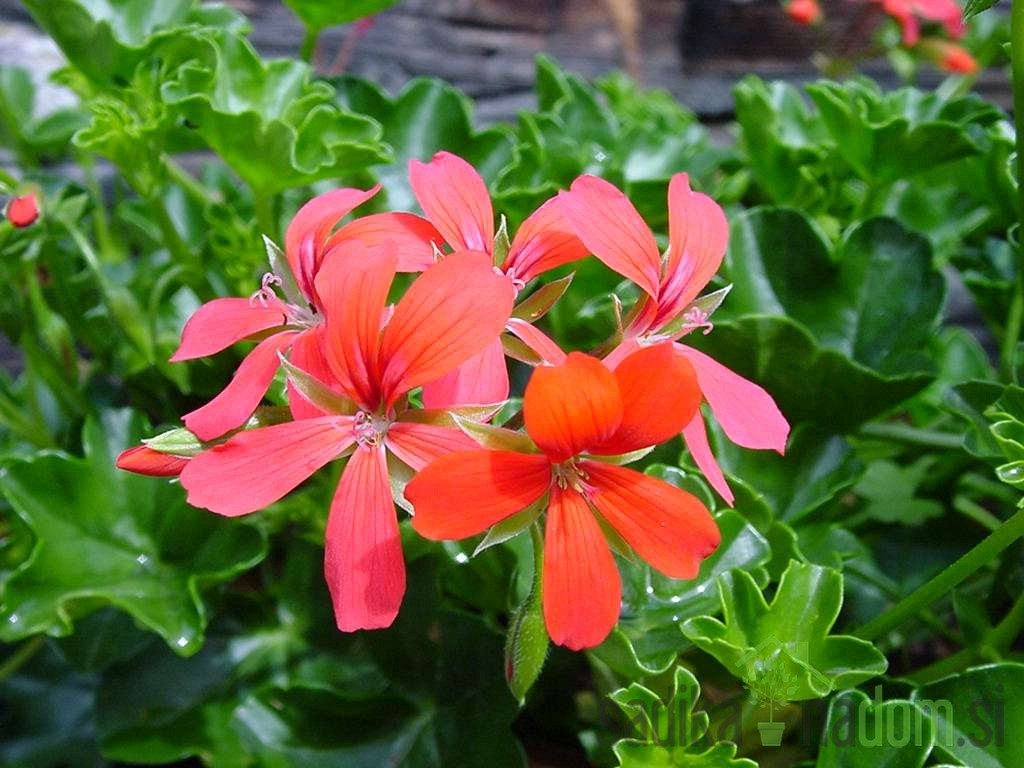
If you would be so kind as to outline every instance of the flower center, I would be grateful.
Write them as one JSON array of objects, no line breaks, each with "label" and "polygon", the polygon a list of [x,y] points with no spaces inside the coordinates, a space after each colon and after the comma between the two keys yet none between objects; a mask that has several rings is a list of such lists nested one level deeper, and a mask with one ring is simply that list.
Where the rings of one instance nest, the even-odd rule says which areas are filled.
[{"label": "flower center", "polygon": [[353,429],[357,444],[364,447],[376,447],[381,444],[392,422],[385,417],[371,414],[365,411],[358,411],[354,417]]},{"label": "flower center", "polygon": [[571,459],[565,462],[553,465],[552,469],[553,475],[553,481],[559,488],[564,490],[570,488],[585,496],[590,496],[596,489],[588,482],[589,476],[586,471],[578,466],[575,459]]}]

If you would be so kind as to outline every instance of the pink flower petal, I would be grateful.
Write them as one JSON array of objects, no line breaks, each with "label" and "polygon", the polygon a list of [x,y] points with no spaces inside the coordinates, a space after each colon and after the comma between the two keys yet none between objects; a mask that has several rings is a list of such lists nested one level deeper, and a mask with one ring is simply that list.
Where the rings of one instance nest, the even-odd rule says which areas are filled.
[{"label": "pink flower petal", "polygon": [[409,161],[409,178],[412,189],[423,210],[454,250],[472,250],[493,253],[494,213],[486,184],[473,167],[463,159],[451,153],[442,151],[435,154],[428,164],[414,159]]},{"label": "pink flower petal", "polygon": [[506,324],[506,329],[515,336],[540,357],[545,364],[552,365],[559,365],[565,361],[566,353],[548,336],[533,325],[520,318],[509,318]]},{"label": "pink flower petal", "polygon": [[547,630],[553,642],[576,651],[597,646],[607,637],[618,620],[621,600],[621,581],[614,559],[598,523],[582,495],[572,489],[564,490],[555,485],[552,489],[546,523],[542,581],[543,611]]},{"label": "pink flower petal", "polygon": [[314,197],[301,207],[288,225],[285,236],[285,254],[299,287],[307,297],[313,298],[313,284],[326,241],[336,224],[355,208],[372,198],[380,189],[380,184],[368,190],[346,188],[336,189]]},{"label": "pink flower petal", "polygon": [[790,427],[771,396],[761,387],[740,376],[701,352],[681,344],[676,344],[676,349],[688,359],[696,371],[699,386],[720,425],[731,441],[744,447],[758,449],[772,449],[784,454]]},{"label": "pink flower petal", "polygon": [[659,318],[654,325],[659,325],[672,319],[694,300],[718,270],[725,255],[729,234],[729,228],[723,209],[708,196],[692,191],[686,174],[676,174],[670,181],[668,196],[670,247],[665,279],[658,296]]},{"label": "pink flower petal", "polygon": [[214,447],[190,459],[181,474],[181,482],[188,492],[188,503],[227,516],[238,516],[261,509],[283,497],[315,472],[353,444],[352,417],[331,416],[292,422],[240,432],[225,443]]},{"label": "pink flower petal", "polygon": [[405,569],[396,514],[392,500],[384,446],[374,448],[358,447],[346,466],[331,505],[326,532],[324,573],[332,598],[337,626],[342,632],[389,627],[398,613],[406,586]]},{"label": "pink flower petal", "polygon": [[463,251],[452,253],[420,275],[397,303],[392,317],[384,330],[381,341],[382,389],[385,401],[390,405],[399,396],[450,371],[487,347],[501,332],[510,315],[514,298],[514,287],[506,277],[495,272],[487,253]]},{"label": "pink flower petal", "polygon": [[244,298],[223,298],[210,301],[197,309],[187,322],[183,330],[181,343],[169,362],[175,362],[212,355],[255,333],[286,324],[288,320],[286,307],[278,300],[267,301],[265,306],[258,301],[253,302]]},{"label": "pink flower petal", "polygon": [[185,426],[203,441],[212,440],[242,425],[252,414],[264,396],[278,369],[280,362],[278,355],[293,343],[298,332],[288,331],[272,335],[255,347],[240,364],[231,381],[215,398],[203,406],[183,416]]},{"label": "pink flower petal", "polygon": [[734,496],[710,448],[702,413],[698,410],[692,421],[683,430],[682,434],[688,450],[700,470],[711,485],[727,503],[731,507],[734,502]]},{"label": "pink flower petal", "polygon": [[502,265],[502,271],[514,271],[515,277],[525,283],[545,272],[560,266],[586,257],[591,251],[578,237],[562,212],[560,200],[556,197],[548,200],[524,221],[513,238],[508,255]]},{"label": "pink flower petal", "polygon": [[479,450],[480,446],[460,429],[420,423],[396,421],[389,429],[386,438],[386,444],[395,456],[413,469],[418,471],[437,458],[458,451],[472,451]]},{"label": "pink flower petal", "polygon": [[347,241],[332,251],[332,256],[326,259],[317,276],[316,287],[323,302],[326,318],[325,355],[334,377],[351,397],[368,410],[375,410],[380,400],[380,364],[379,351],[381,328],[388,293],[395,275],[397,261],[392,249],[385,247],[369,248],[357,241]]},{"label": "pink flower petal", "polygon": [[653,234],[626,196],[612,184],[594,176],[584,175],[574,180],[569,191],[559,192],[559,199],[564,215],[581,240],[593,254],[610,268],[632,281],[652,297],[657,297],[660,275],[660,254]]},{"label": "pink flower petal", "polygon": [[496,337],[483,350],[440,378],[423,385],[423,403],[426,408],[444,408],[458,405],[499,403],[509,396],[509,381],[504,352],[500,338]]},{"label": "pink flower petal", "polygon": [[430,222],[414,214],[401,212],[372,214],[358,218],[348,223],[331,236],[327,244],[328,249],[348,240],[358,240],[369,247],[389,243],[398,255],[397,272],[420,272],[435,263],[435,243],[438,248],[444,243],[444,238]]}]

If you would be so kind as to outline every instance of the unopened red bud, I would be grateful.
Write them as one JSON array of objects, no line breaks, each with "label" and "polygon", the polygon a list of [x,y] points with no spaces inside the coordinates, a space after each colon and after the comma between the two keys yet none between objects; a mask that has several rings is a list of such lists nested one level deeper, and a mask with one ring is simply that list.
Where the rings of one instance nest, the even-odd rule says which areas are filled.
[{"label": "unopened red bud", "polygon": [[187,464],[188,459],[155,451],[144,445],[140,445],[123,451],[119,456],[116,462],[116,466],[121,469],[144,475],[162,477],[177,477]]},{"label": "unopened red bud", "polygon": [[9,202],[6,211],[6,216],[8,220],[14,227],[21,228],[27,227],[34,223],[39,217],[39,208],[37,198],[35,194],[29,194],[14,198]]}]

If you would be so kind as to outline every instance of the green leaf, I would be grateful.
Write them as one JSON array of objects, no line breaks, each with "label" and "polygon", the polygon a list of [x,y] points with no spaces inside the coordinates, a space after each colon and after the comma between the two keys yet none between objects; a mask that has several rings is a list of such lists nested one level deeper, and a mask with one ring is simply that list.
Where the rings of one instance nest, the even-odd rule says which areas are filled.
[{"label": "green leaf", "polygon": [[833,253],[810,220],[798,211],[774,208],[759,208],[734,218],[726,268],[734,286],[722,313],[785,315],[806,327],[821,345],[842,353],[848,358],[889,376],[931,370],[931,359],[923,352],[938,326],[944,295],[944,279],[932,264],[931,248],[925,239],[902,228],[896,221],[876,218],[852,228]]},{"label": "green leaf", "polygon": [[[185,63],[161,89],[164,100],[182,114],[211,148],[260,195],[265,196],[288,188],[363,170],[368,166],[393,159],[381,139],[381,128],[373,119],[338,108],[333,91],[326,83],[312,81],[309,66],[287,58],[264,63],[244,38],[227,33],[210,36],[208,60]],[[246,136],[246,142],[238,142],[238,136]]]},{"label": "green leaf", "polygon": [[83,433],[84,459],[53,452],[42,452],[31,459],[12,462],[0,480],[0,489],[37,540],[28,559],[3,583],[0,595],[0,639],[8,641],[41,632],[59,636],[71,633],[75,617],[108,603],[130,613],[141,623],[160,635],[178,653],[189,656],[202,646],[207,613],[200,594],[202,587],[227,581],[259,562],[266,554],[264,535],[247,524],[220,519],[186,505],[180,486],[116,470],[113,462],[121,448],[137,443],[143,427],[139,418],[127,410],[108,413],[103,422],[88,420]]},{"label": "green leaf", "polygon": [[916,498],[916,490],[926,478],[935,462],[935,456],[925,456],[907,467],[888,460],[879,460],[871,463],[853,490],[867,501],[863,513],[872,519],[882,522],[918,526],[930,519],[941,516],[945,510],[943,504],[935,500]]},{"label": "green leaf", "polygon": [[951,161],[978,153],[980,148],[966,129],[967,123],[982,124],[999,119],[999,111],[976,97],[963,97],[947,101],[938,93],[906,88],[884,94],[879,86],[866,78],[841,83],[820,82],[805,88],[817,107],[822,122],[831,135],[833,146],[863,180],[889,182],[905,178]]},{"label": "green leaf", "polygon": [[774,397],[782,412],[791,423],[810,422],[824,429],[839,433],[851,431],[859,425],[891,410],[927,385],[933,378],[925,373],[886,375],[851,360],[846,355],[820,345],[802,326],[787,318],[756,316],[728,322],[716,322],[714,331],[708,335],[692,334],[686,338],[687,345],[700,349],[739,374],[761,385]]},{"label": "green leaf", "polygon": [[880,685],[876,690],[876,698],[873,702],[865,693],[856,690],[844,691],[831,700],[815,768],[922,768],[934,742],[934,728],[925,713],[910,701],[900,699],[881,701],[877,695],[881,690]]},{"label": "green leaf", "polygon": [[1021,768],[1024,764],[1024,754],[1019,747],[1024,741],[1024,664],[1005,662],[975,668],[922,687],[913,693],[912,700],[927,713],[935,727],[936,741],[935,754],[956,763],[977,768]]},{"label": "green leaf", "polygon": [[99,753],[96,742],[94,704],[96,679],[94,675],[79,673],[72,669],[51,643],[47,642],[37,654],[14,675],[0,682],[0,765],[21,768],[56,768],[69,765],[84,768],[99,768],[106,765]]},{"label": "green leaf", "polygon": [[766,601],[753,577],[742,571],[731,571],[719,577],[718,584],[724,622],[705,615],[684,622],[683,632],[700,648],[714,657],[755,691],[766,680],[778,678],[785,681],[789,690],[785,698],[790,701],[822,698],[832,691],[860,683],[883,673],[887,665],[885,658],[872,644],[851,636],[829,634],[842,606],[843,574],[833,569],[791,561],[770,604]]},{"label": "green leaf", "polygon": [[991,8],[999,3],[999,0],[967,0],[963,13],[963,17],[965,21]]},{"label": "green leaf", "polygon": [[791,433],[785,456],[767,452],[755,452],[744,450],[725,439],[717,439],[717,456],[721,466],[731,474],[739,478],[761,495],[776,519],[792,522],[802,519],[832,500],[856,482],[863,470],[863,465],[854,455],[846,439],[808,425],[800,425]]},{"label": "green leaf", "polygon": [[323,0],[284,0],[285,4],[299,17],[308,29],[318,31],[328,27],[343,24],[373,15],[396,4],[399,0],[344,0],[344,2],[323,2]]},{"label": "green leaf", "polygon": [[391,147],[394,157],[389,165],[375,169],[375,175],[386,191],[388,207],[393,210],[412,210],[417,204],[408,181],[408,160],[413,159],[428,161],[439,150],[451,151],[470,161],[487,182],[492,182],[500,170],[507,165],[512,155],[512,148],[505,128],[494,128],[478,131],[474,129],[472,117],[473,103],[463,93],[442,81],[422,78],[413,80],[392,100],[373,83],[349,76],[334,81],[337,99],[345,108],[370,117],[383,127],[383,140]]},{"label": "green leaf", "polygon": [[145,59],[157,44],[182,36],[183,32],[205,27],[243,31],[247,25],[245,17],[223,4],[200,4],[195,0],[26,0],[24,4],[36,21],[57,43],[73,66],[97,83],[123,82],[130,78],[137,65]]},{"label": "green leaf", "polygon": [[641,768],[663,766],[689,766],[693,768],[756,768],[756,764],[746,759],[735,760],[736,746],[729,742],[719,742],[703,752],[697,743],[705,738],[709,727],[709,718],[706,712],[693,712],[701,691],[700,684],[690,671],[679,665],[675,670],[670,697],[664,701],[654,692],[636,682],[608,695],[626,715],[641,734],[644,740],[622,739],[612,746],[621,768]]},{"label": "green leaf", "polygon": [[623,583],[623,607],[618,626],[604,643],[591,652],[615,671],[628,676],[643,676],[664,672],[672,663],[678,654],[691,645],[679,630],[681,622],[692,617],[716,612],[720,606],[712,586],[720,575],[735,569],[751,572],[762,586],[767,584],[767,574],[763,568],[770,558],[769,546],[764,537],[735,511],[727,509],[716,513],[716,521],[722,534],[722,542],[713,554],[703,561],[698,576],[692,580],[679,580],[665,577],[640,561],[618,561]]}]

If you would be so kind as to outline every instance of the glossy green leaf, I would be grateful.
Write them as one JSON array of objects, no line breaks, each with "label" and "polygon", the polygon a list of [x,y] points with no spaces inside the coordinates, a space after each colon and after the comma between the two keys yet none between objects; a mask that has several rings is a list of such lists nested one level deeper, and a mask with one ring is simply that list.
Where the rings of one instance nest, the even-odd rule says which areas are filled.
[{"label": "glossy green leaf", "polygon": [[337,101],[347,109],[373,118],[383,129],[383,139],[393,152],[393,161],[375,170],[375,175],[384,188],[389,208],[393,210],[411,210],[417,205],[407,178],[409,159],[428,161],[439,150],[451,151],[469,161],[487,181],[491,182],[511,158],[512,148],[506,131],[499,127],[478,131],[472,125],[473,104],[462,92],[439,80],[417,79],[412,81],[393,99],[377,86],[365,80],[347,76],[335,81]]},{"label": "glossy green leaf", "polygon": [[[245,39],[228,33],[212,36],[210,61],[196,61],[184,65],[161,89],[164,100],[187,118],[196,131],[250,187],[263,196],[291,187],[360,171],[373,164],[392,161],[392,156],[381,142],[381,128],[373,119],[338,108],[333,98],[333,90],[323,82],[311,82],[310,67],[300,62],[282,59],[264,63]],[[246,136],[246,142],[238,142],[238,136]]]},{"label": "glossy green leaf", "polygon": [[749,487],[762,496],[776,519],[792,522],[802,519],[833,499],[856,482],[863,472],[863,465],[856,457],[846,439],[808,425],[800,425],[791,434],[784,456],[764,451],[755,452],[742,449],[724,438],[717,440],[718,447],[717,456],[721,466],[731,474],[743,480]]},{"label": "glossy green leaf", "polygon": [[965,20],[969,19],[974,16],[985,11],[999,3],[999,0],[967,0],[964,9],[963,15]]},{"label": "glossy green leaf", "polygon": [[736,745],[729,742],[718,742],[705,751],[703,743],[709,727],[708,713],[693,711],[702,690],[693,674],[683,667],[676,666],[670,696],[664,701],[655,693],[637,682],[608,694],[640,733],[642,739],[624,739],[617,742],[613,748],[621,768],[642,768],[661,766],[690,766],[694,768],[756,768],[756,764],[746,759],[735,759]]},{"label": "glossy green leaf", "polygon": [[328,27],[351,22],[377,13],[397,3],[399,0],[345,0],[341,2],[323,2],[323,0],[284,0],[285,4],[298,16],[309,29],[318,31]]},{"label": "glossy green leaf", "polygon": [[926,714],[911,702],[903,699],[883,700],[876,698],[873,702],[863,691],[852,690],[841,693],[831,700],[815,768],[922,768],[932,748],[934,740],[934,728]]},{"label": "glossy green leaf", "polygon": [[243,31],[247,25],[245,18],[225,4],[201,4],[195,0],[26,0],[25,5],[36,21],[58,44],[73,66],[98,83],[125,82],[157,44],[181,36],[182,31],[205,27]]},{"label": "glossy green leaf", "polygon": [[259,562],[267,550],[262,533],[244,523],[225,520],[187,506],[180,486],[115,469],[114,460],[121,449],[137,443],[143,426],[130,411],[109,412],[103,422],[88,420],[82,437],[86,452],[84,459],[47,451],[30,459],[12,463],[0,480],[0,487],[17,514],[33,532],[36,542],[29,557],[3,584],[0,600],[0,639],[7,641],[42,632],[64,636],[72,631],[75,617],[108,603],[121,609],[161,636],[176,652],[189,656],[202,646],[207,612],[200,593],[204,586],[227,581]]},{"label": "glossy green leaf", "polygon": [[906,88],[885,94],[875,83],[863,78],[843,83],[819,82],[806,88],[817,108],[821,120],[831,135],[835,149],[863,179],[874,181],[895,181],[978,152],[980,148],[966,129],[967,124],[982,125],[1000,119],[999,111],[975,96],[946,100],[938,93]]},{"label": "glossy green leaf", "polygon": [[943,504],[932,499],[916,498],[917,488],[926,478],[934,464],[934,457],[926,456],[910,465],[902,466],[889,460],[879,460],[871,463],[853,490],[868,502],[863,511],[866,516],[884,523],[895,523],[914,526],[923,524],[929,519],[941,516],[945,510]]},{"label": "glossy green leaf", "polygon": [[937,328],[944,297],[944,280],[932,264],[932,253],[927,241],[888,219],[874,219],[854,227],[833,252],[807,217],[795,210],[758,208],[734,219],[726,266],[734,287],[722,311],[737,314],[782,314],[804,325],[819,343],[869,368],[891,375],[931,370],[931,362],[922,352]]},{"label": "glossy green leaf", "polygon": [[0,765],[13,768],[56,768],[69,765],[84,768],[99,768],[106,764],[99,754],[96,736],[94,700],[96,681],[95,675],[77,673],[49,641],[17,674],[0,681]]},{"label": "glossy green leaf", "polygon": [[713,586],[718,576],[736,569],[752,573],[763,587],[767,582],[767,575],[763,568],[770,556],[768,543],[758,531],[733,510],[725,509],[716,514],[716,521],[722,534],[722,542],[717,550],[702,563],[698,576],[692,580],[678,580],[663,576],[641,561],[618,561],[623,583],[623,607],[618,626],[604,643],[591,652],[622,675],[641,676],[663,672],[670,666],[678,654],[691,645],[678,628],[688,618],[717,612],[719,605]]},{"label": "glossy green leaf", "polygon": [[1024,664],[1006,662],[974,668],[919,688],[912,696],[912,700],[929,715],[934,725],[936,741],[935,753],[952,762],[977,768],[1021,768],[1024,764],[1024,754],[1019,746],[1024,742]]},{"label": "glossy green leaf", "polygon": [[822,698],[834,690],[857,684],[883,673],[887,665],[885,658],[871,643],[850,636],[829,634],[842,606],[842,574],[833,569],[792,561],[786,570],[770,603],[766,601],[755,580],[744,571],[731,571],[719,577],[718,584],[723,614],[723,622],[705,615],[683,623],[683,632],[697,646],[711,655],[755,691],[767,680],[782,679],[790,689],[786,701]]},{"label": "glossy green leaf", "polygon": [[923,373],[885,375],[849,359],[846,355],[821,345],[802,326],[787,318],[756,316],[728,322],[716,322],[714,331],[707,336],[692,333],[685,342],[705,352],[737,373],[759,384],[773,396],[783,413],[791,423],[810,422],[826,430],[842,433],[891,410],[927,385],[933,377]]}]

